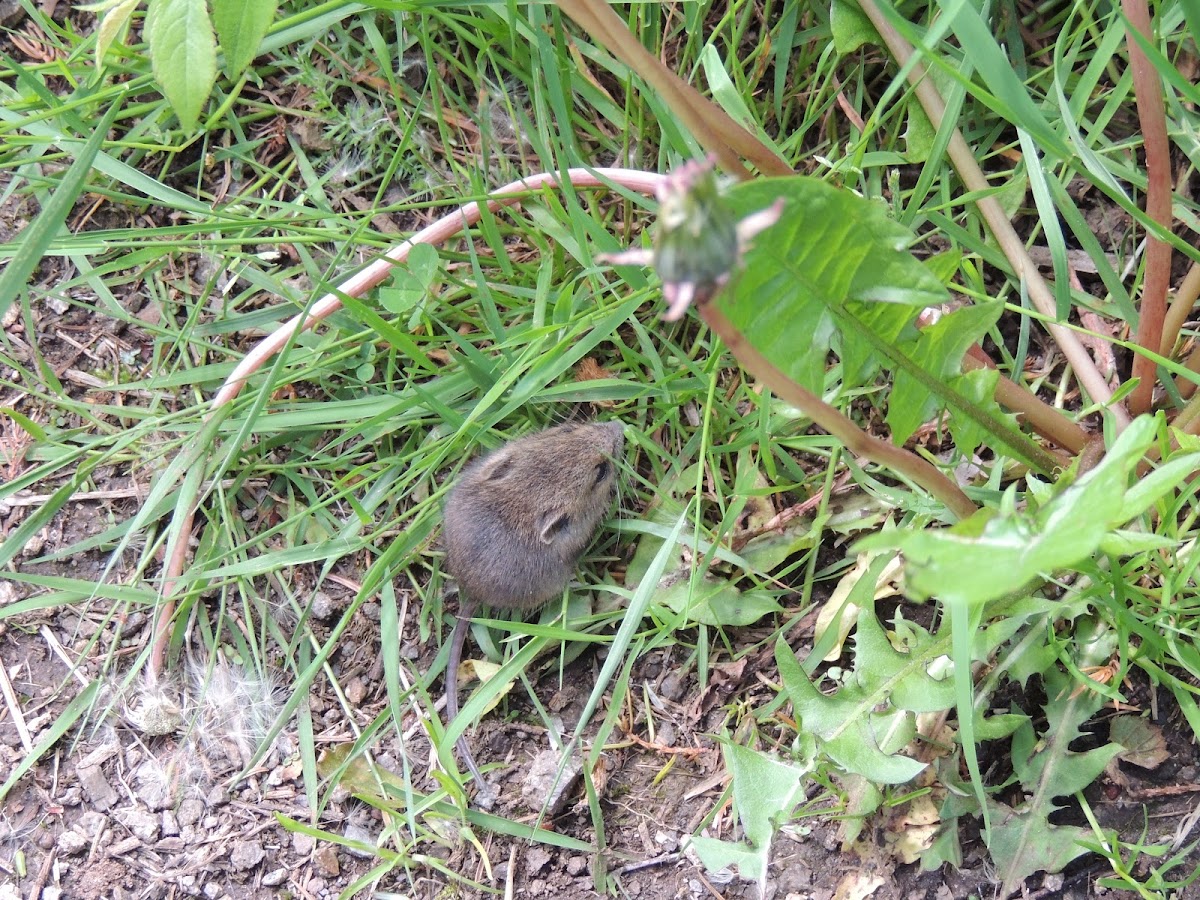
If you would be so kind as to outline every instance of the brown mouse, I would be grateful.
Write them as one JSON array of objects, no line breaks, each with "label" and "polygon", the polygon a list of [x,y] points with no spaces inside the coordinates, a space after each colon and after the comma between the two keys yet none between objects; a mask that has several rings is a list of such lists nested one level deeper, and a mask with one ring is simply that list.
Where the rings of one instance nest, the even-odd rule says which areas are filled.
[{"label": "brown mouse", "polygon": [[[445,502],[443,536],[446,569],[456,580],[461,595],[458,616],[452,636],[445,682],[447,722],[458,716],[457,675],[468,624],[478,604],[503,609],[534,610],[562,593],[609,505],[616,488],[616,459],[623,446],[623,425],[617,422],[561,425],[514,440],[466,468]],[[463,735],[457,741],[458,754],[480,786],[480,802],[488,806],[491,797]]]}]

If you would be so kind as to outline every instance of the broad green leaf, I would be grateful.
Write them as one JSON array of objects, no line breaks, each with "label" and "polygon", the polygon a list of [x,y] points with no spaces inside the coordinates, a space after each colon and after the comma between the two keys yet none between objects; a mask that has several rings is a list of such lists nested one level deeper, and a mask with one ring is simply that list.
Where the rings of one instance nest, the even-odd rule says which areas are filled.
[{"label": "broad green leaf", "polygon": [[919,599],[936,596],[949,603],[980,604],[1009,594],[1036,578],[1076,564],[1094,554],[1108,534],[1124,522],[1125,496],[1137,465],[1153,439],[1155,424],[1152,418],[1141,417],[1128,427],[1101,463],[1034,513],[1010,510],[998,515],[986,510],[948,529],[882,533],[868,538],[857,546],[862,550],[899,549],[906,555],[906,588]]},{"label": "broad green leaf", "polygon": [[192,131],[216,80],[216,46],[205,0],[150,0],[144,27],[155,77],[173,108],[184,131]]},{"label": "broad green leaf", "polygon": [[237,78],[258,54],[261,43],[274,18],[278,0],[211,0],[212,10],[212,21],[224,55],[225,71],[231,79]]},{"label": "broad green leaf", "polygon": [[736,867],[742,878],[762,882],[766,876],[772,839],[783,815],[790,812],[802,796],[802,789],[809,769],[787,764],[763,753],[723,739],[723,756],[732,781],[734,805],[747,843],[734,843],[703,837],[693,837],[692,844],[705,866],[714,871],[726,867]]},{"label": "broad green leaf", "polygon": [[765,616],[780,610],[780,606],[772,595],[762,590],[741,591],[727,580],[706,575],[693,585],[690,579],[682,578],[658,595],[656,599],[676,612],[685,614],[689,623],[699,623],[715,627],[738,627],[752,624]]},{"label": "broad green leaf", "polygon": [[1200,453],[1193,452],[1173,456],[1144,478],[1139,478],[1127,492],[1122,515],[1125,520],[1133,519],[1147,510],[1156,502],[1171,491],[1183,485],[1200,466]]},{"label": "broad green leaf", "polygon": [[866,44],[878,44],[880,40],[877,30],[856,5],[842,0],[833,0],[830,9],[830,27],[835,49],[840,54],[845,55],[853,52]]}]

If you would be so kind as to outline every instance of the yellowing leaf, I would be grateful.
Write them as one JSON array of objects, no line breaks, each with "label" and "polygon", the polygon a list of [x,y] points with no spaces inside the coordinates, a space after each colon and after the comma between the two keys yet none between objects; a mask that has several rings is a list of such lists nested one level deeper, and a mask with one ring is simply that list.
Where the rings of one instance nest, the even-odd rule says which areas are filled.
[{"label": "yellowing leaf", "polygon": [[[487,682],[495,676],[501,667],[487,660],[481,659],[469,659],[461,662],[458,671],[459,684],[465,684],[477,679],[482,684]],[[512,689],[514,682],[510,679],[494,696],[479,715],[485,715],[496,707],[499,703]]]},{"label": "yellowing leaf", "polygon": [[[860,607],[856,604],[849,602],[849,597],[870,567],[875,554],[860,554],[854,569],[842,577],[832,594],[819,611],[814,637],[817,642],[831,627],[837,630],[837,638],[833,647],[824,657],[825,662],[835,662],[841,655],[844,642],[857,619]],[[872,598],[878,600],[899,593],[899,581],[903,565],[897,554],[885,567],[877,579]]]}]

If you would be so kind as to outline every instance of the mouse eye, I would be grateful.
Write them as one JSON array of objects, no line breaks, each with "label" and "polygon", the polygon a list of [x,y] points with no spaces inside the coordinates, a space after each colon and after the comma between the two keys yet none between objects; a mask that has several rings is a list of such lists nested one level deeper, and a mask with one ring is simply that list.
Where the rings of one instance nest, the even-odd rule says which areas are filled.
[{"label": "mouse eye", "polygon": [[609,476],[610,470],[610,463],[606,460],[599,463],[595,468],[595,472],[594,485],[599,485]]},{"label": "mouse eye", "polygon": [[540,536],[542,542],[548,544],[553,542],[555,538],[568,528],[570,524],[570,516],[564,513],[555,517],[543,525]]}]

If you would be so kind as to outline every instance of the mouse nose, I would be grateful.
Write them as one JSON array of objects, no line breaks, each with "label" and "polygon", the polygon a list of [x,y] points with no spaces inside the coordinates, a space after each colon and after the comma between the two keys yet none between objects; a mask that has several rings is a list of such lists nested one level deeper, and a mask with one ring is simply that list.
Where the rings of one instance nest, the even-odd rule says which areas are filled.
[{"label": "mouse nose", "polygon": [[610,433],[614,442],[615,447],[618,449],[622,446],[624,438],[624,424],[618,420],[614,420],[603,424]]}]

